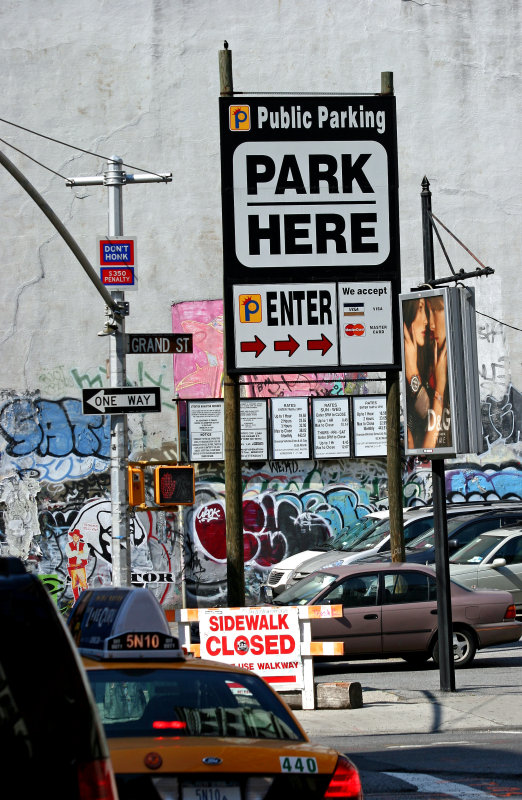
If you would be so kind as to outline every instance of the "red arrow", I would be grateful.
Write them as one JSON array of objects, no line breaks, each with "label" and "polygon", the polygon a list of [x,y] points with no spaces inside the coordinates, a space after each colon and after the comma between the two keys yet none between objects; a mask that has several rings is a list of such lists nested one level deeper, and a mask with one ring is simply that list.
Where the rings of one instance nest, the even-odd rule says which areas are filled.
[{"label": "red arrow", "polygon": [[320,340],[307,340],[307,350],[322,350],[322,356],[324,356],[332,346],[332,343],[323,333]]},{"label": "red arrow", "polygon": [[267,346],[262,342],[256,334],[253,341],[247,342],[240,342],[240,348],[241,352],[255,352],[256,359],[263,351]]},{"label": "red arrow", "polygon": [[288,341],[274,341],[274,350],[278,351],[282,351],[287,350],[289,356],[293,355],[300,345],[289,333],[288,336]]}]

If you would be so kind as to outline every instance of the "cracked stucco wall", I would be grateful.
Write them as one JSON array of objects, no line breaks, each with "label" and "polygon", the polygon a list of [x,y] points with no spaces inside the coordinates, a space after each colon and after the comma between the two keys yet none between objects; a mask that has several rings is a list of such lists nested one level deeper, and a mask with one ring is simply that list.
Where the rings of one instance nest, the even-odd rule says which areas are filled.
[{"label": "cracked stucco wall", "polygon": [[[45,0],[9,0],[0,6],[1,29],[7,31],[0,53],[3,93],[0,138],[32,156],[33,162],[2,143],[2,148],[38,189],[94,263],[97,237],[107,234],[107,196],[104,187],[67,188],[64,178],[103,173],[107,156],[118,155],[134,167],[173,174],[173,183],[127,186],[123,191],[123,233],[137,237],[141,289],[126,295],[130,303],[128,332],[171,331],[171,303],[222,297],[221,212],[218,113],[218,53],[226,37],[232,51],[236,92],[379,92],[381,71],[393,71],[398,113],[401,254],[404,291],[421,283],[423,274],[420,192],[424,174],[431,182],[433,211],[483,263],[495,268],[494,276],[476,281],[482,391],[500,421],[509,418],[511,388],[522,390],[522,351],[518,291],[522,217],[520,149],[522,4],[515,0],[349,0],[118,0]],[[0,387],[8,404],[15,398],[41,398],[46,427],[21,436],[35,449],[14,459],[32,479],[34,469],[53,490],[45,505],[54,512],[64,481],[98,480],[106,464],[104,431],[84,431],[75,416],[82,388],[105,384],[108,353],[107,339],[96,335],[104,323],[104,303],[47,219],[4,170],[0,170],[2,291]],[[159,451],[175,438],[175,408],[167,404],[163,413],[129,420],[131,447]],[[170,402],[173,388],[172,361],[162,355],[126,359],[129,381],[161,385]],[[21,477],[16,503],[26,503],[26,513],[12,519],[13,537],[20,518],[23,531],[35,530],[31,494]],[[473,270],[478,264],[450,238],[442,237],[455,269]],[[493,462],[520,457],[499,426],[499,444],[487,455]],[[0,473],[9,491],[13,491],[13,458],[0,443]],[[79,152],[7,124],[6,120],[94,153]],[[444,276],[450,270],[436,244],[436,273]],[[67,419],[67,432],[56,433],[61,419]]]}]

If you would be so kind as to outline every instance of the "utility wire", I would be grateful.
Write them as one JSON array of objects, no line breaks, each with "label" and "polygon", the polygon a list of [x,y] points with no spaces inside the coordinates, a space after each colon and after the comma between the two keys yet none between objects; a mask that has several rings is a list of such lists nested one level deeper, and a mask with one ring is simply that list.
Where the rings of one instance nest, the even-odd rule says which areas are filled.
[{"label": "utility wire", "polygon": [[36,159],[32,157],[25,152],[1,138],[0,137],[0,142],[11,148],[32,161],[47,170],[59,177],[67,181],[67,178],[44,164]]},{"label": "utility wire", "polygon": [[483,316],[496,322],[503,326],[508,327],[514,330],[521,331],[522,331],[522,329],[504,322],[482,312],[476,310],[476,314]]},{"label": "utility wire", "polygon": [[[75,146],[49,136],[40,133],[10,121],[0,118],[0,122],[13,126],[32,134],[48,140],[76,150],[109,161],[109,157]],[[440,245],[453,274],[455,274],[452,264],[442,242],[441,238],[436,226],[432,220],[436,220],[484,269],[485,266],[435,215],[430,212],[430,217]],[[11,148],[32,161],[38,165],[64,180],[68,180],[67,177],[47,166],[20,149],[0,137],[0,142]],[[482,312],[476,311],[476,314],[481,315],[513,330],[522,331],[522,329],[504,322]],[[122,161],[122,165],[142,172],[147,172],[165,180],[165,177],[150,170],[143,169]]]},{"label": "utility wire", "polygon": [[447,232],[463,247],[470,256],[480,264],[480,266],[486,269],[486,265],[483,264],[457,237],[457,236],[450,231],[433,213],[429,215],[438,222],[444,229]]},{"label": "utility wire", "polygon": [[432,226],[435,231],[438,240],[442,250],[445,256],[452,273],[454,276],[456,274],[451,262],[448,254],[445,248],[440,235],[437,227],[435,224],[433,215],[429,210],[428,213],[431,220]]},{"label": "utility wire", "polygon": [[[0,122],[7,124],[53,142],[90,155],[106,160],[110,160],[110,156],[105,156],[76,146],[43,134],[2,118],[0,118]],[[122,165],[138,171],[148,173],[160,178],[167,183],[166,177],[152,171],[137,167],[133,165],[122,162]],[[18,151],[22,153],[24,151]],[[50,169],[48,167],[43,168]]]},{"label": "utility wire", "polygon": [[[440,245],[443,251],[449,266],[453,274],[456,274],[442,241],[436,225],[435,226],[434,219],[438,222],[446,232],[450,234],[466,251],[470,255],[485,269],[487,268],[452,232],[432,213],[428,212],[432,222],[432,226],[436,233]],[[482,312],[476,310],[476,314],[485,317],[494,321],[501,325],[518,331],[522,331],[522,328],[517,327],[504,322]]]}]

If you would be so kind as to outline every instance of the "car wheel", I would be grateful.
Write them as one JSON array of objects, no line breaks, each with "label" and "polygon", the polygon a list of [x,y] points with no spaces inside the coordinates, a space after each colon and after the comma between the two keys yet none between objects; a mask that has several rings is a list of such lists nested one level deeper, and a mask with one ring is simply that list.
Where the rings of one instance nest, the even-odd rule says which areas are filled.
[{"label": "car wheel", "polygon": [[415,654],[410,654],[402,657],[405,662],[412,666],[420,666],[424,664],[430,657],[430,653],[413,653]]},{"label": "car wheel", "polygon": [[[454,663],[455,668],[460,668],[465,667],[471,664],[475,656],[476,650],[476,643],[473,634],[466,628],[461,630],[454,630],[453,635]],[[438,639],[433,646],[432,656],[435,663],[439,666],[439,656]]]}]

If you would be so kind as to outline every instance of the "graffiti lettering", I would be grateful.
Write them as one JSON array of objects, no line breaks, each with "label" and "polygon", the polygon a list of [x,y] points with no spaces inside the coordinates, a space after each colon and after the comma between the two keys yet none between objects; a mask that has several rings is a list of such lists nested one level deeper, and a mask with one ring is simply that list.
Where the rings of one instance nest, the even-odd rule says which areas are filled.
[{"label": "graffiti lettering", "polygon": [[83,415],[81,401],[73,398],[65,398],[59,401],[53,401],[41,399],[18,398],[6,404],[0,412],[0,430],[7,442],[6,452],[10,455],[17,457],[35,453],[39,456],[63,457],[68,455],[87,456],[95,455],[99,458],[109,459],[110,420],[106,416]]}]

